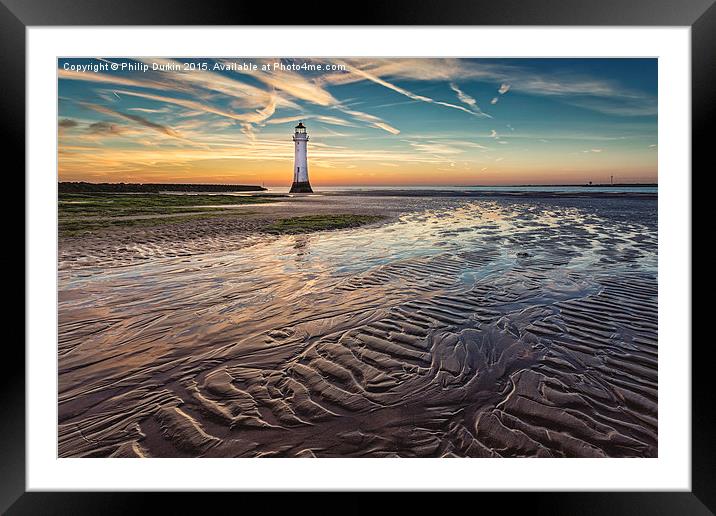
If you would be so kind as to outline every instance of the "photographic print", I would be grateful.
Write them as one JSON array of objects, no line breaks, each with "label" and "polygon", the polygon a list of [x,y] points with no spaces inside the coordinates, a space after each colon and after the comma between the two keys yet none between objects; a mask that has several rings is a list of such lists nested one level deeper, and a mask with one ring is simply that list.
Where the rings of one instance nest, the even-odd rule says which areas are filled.
[{"label": "photographic print", "polygon": [[58,457],[535,457],[658,457],[657,207],[658,203],[657,58],[404,58],[99,57],[58,59],[58,348]]}]

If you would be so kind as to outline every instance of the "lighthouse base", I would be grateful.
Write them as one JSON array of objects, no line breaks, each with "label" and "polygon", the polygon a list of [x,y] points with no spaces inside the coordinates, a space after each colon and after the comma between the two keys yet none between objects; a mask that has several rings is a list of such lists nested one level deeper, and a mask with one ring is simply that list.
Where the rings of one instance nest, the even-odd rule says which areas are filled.
[{"label": "lighthouse base", "polygon": [[294,182],[291,187],[289,193],[313,193],[310,183],[308,181],[304,182]]}]

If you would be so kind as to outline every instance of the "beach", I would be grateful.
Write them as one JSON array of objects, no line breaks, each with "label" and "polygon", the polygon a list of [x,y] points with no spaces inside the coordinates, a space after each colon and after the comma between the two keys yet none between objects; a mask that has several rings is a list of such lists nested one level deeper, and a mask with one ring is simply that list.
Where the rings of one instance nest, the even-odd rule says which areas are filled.
[{"label": "beach", "polygon": [[209,205],[184,203],[171,213],[128,208],[108,225],[104,214],[85,213],[92,230],[61,229],[58,246],[58,454],[62,457],[657,457],[657,195],[601,192],[499,194],[385,190],[268,197]]}]

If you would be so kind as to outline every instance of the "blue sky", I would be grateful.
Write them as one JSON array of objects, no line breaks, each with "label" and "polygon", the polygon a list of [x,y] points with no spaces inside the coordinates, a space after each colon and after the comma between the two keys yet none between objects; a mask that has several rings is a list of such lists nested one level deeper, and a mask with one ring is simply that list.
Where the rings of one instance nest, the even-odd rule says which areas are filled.
[{"label": "blue sky", "polygon": [[[612,174],[620,182],[657,182],[657,59],[400,59],[372,58],[320,59],[253,58],[189,59],[144,58],[140,60],[112,59],[62,59],[58,60],[60,180],[131,182],[262,183],[279,186],[291,182],[293,151],[290,137],[297,120],[304,120],[310,135],[309,172],[314,185],[537,184],[607,182]],[[230,69],[248,62],[259,70]]]}]

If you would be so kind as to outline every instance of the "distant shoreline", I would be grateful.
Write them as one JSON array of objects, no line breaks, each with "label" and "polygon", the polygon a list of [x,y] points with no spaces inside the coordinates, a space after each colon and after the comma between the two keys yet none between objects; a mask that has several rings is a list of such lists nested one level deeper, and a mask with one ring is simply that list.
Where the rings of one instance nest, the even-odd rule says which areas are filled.
[{"label": "distant shoreline", "polygon": [[[414,189],[423,188],[427,189],[442,188],[490,188],[533,187],[537,188],[560,187],[583,187],[587,188],[598,187],[615,187],[619,188],[636,187],[658,187],[658,183],[605,183],[583,184],[567,183],[563,184],[520,184],[486,185],[477,184],[469,185],[328,185],[332,188],[381,188],[392,189],[403,188]],[[200,188],[216,188],[222,191],[233,191],[230,189],[248,189],[260,191],[264,191],[269,188],[256,185],[211,184],[191,183],[99,183],[62,181],[57,183],[62,188],[72,187],[93,188],[141,187],[161,188],[164,192],[169,187],[188,188],[194,191]]]},{"label": "distant shoreline", "polygon": [[[638,191],[639,188],[651,188],[658,189],[658,183],[634,183],[622,184],[607,184],[503,185],[475,185],[457,186],[453,185],[413,186],[361,186],[327,187],[326,189],[316,186],[313,195],[361,196],[442,197],[473,197],[477,198],[494,197],[529,198],[623,198],[658,199],[658,191]],[[255,185],[191,184],[169,183],[109,183],[59,182],[58,187],[59,194],[119,194],[134,193],[138,194],[179,193],[251,193],[270,196],[277,193],[273,189]],[[573,190],[559,190],[566,188]]]},{"label": "distant shoreline", "polygon": [[516,187],[537,187],[541,188],[556,187],[580,187],[591,188],[596,187],[603,188],[616,187],[614,188],[645,187],[658,187],[658,183],[597,183],[593,184],[526,184],[504,185],[470,185],[467,187],[478,187],[482,188],[495,187],[503,188]]},{"label": "distant shoreline", "polygon": [[235,185],[213,184],[149,183],[99,183],[77,182],[58,182],[58,193],[155,193],[171,191],[180,192],[257,192],[266,191],[267,189],[261,186],[255,185]]},{"label": "distant shoreline", "polygon": [[478,191],[456,190],[440,190],[436,187],[432,189],[424,189],[406,190],[392,189],[379,190],[329,191],[323,192],[318,189],[314,190],[316,195],[337,196],[369,196],[380,197],[384,196],[401,197],[455,197],[488,198],[543,199],[572,198],[619,198],[642,199],[658,199],[658,194],[650,192],[623,192],[615,191],[611,192],[597,191],[552,191],[546,190],[540,191],[490,190]]}]

